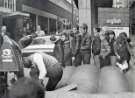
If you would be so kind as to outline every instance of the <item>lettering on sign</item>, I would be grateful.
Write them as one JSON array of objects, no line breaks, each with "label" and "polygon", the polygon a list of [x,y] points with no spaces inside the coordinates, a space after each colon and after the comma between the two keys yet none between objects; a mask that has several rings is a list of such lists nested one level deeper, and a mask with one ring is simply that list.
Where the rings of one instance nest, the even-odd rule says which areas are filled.
[{"label": "lettering on sign", "polygon": [[11,49],[6,49],[2,50],[2,61],[5,62],[12,62],[13,61],[12,56],[13,58],[12,54]]},{"label": "lettering on sign", "polygon": [[71,24],[70,20],[66,19],[61,19],[62,23],[65,25],[70,25]]},{"label": "lettering on sign", "polygon": [[114,19],[110,19],[106,20],[106,23],[109,24],[120,24],[122,22],[121,19],[112,18]]}]

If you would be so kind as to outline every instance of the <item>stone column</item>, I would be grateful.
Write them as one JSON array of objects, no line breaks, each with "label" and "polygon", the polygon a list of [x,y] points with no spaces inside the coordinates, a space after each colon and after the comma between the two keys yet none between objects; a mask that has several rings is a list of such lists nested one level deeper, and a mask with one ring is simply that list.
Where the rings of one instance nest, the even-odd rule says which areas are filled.
[{"label": "stone column", "polygon": [[39,20],[38,22],[39,18],[37,14],[36,17],[36,28],[39,24]]},{"label": "stone column", "polygon": [[80,26],[83,22],[84,23],[88,24],[89,30],[88,28],[89,33],[94,34],[92,33],[93,27],[97,26],[97,21],[98,17],[97,19],[97,13],[96,0],[78,0],[79,4],[78,3],[79,7],[79,24]]}]

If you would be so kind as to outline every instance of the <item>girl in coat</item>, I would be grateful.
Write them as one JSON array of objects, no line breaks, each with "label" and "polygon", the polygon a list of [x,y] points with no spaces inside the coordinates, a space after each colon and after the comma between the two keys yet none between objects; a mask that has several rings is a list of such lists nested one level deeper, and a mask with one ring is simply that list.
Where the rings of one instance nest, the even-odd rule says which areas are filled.
[{"label": "girl in coat", "polygon": [[63,46],[64,58],[63,60],[64,66],[71,66],[72,64],[72,52],[69,38],[69,34],[66,32],[65,32],[61,35],[61,39],[63,43]]},{"label": "girl in coat", "polygon": [[99,56],[100,60],[100,68],[107,66],[111,65],[110,64],[110,60],[109,55],[111,51],[108,41],[107,41],[105,33],[102,33],[100,34],[101,44],[100,57]]},{"label": "girl in coat", "polygon": [[111,65],[115,66],[116,64],[116,58],[114,50],[114,44],[116,39],[115,32],[111,30],[109,30],[106,32],[108,36],[107,37],[109,38],[107,38],[110,48],[110,55],[109,53]]},{"label": "girl in coat", "polygon": [[61,39],[56,37],[56,36],[53,35],[53,37],[52,35],[50,39],[53,43],[54,41],[55,46],[53,52],[54,57],[60,62],[63,67],[64,67],[63,58],[64,60],[64,54],[63,43]]},{"label": "girl in coat", "polygon": [[126,38],[125,38],[123,33],[121,33],[116,40],[115,44],[114,45],[114,50],[117,57],[117,61],[116,65],[120,67],[122,69],[120,70],[127,71],[129,68],[130,54],[129,46]]}]

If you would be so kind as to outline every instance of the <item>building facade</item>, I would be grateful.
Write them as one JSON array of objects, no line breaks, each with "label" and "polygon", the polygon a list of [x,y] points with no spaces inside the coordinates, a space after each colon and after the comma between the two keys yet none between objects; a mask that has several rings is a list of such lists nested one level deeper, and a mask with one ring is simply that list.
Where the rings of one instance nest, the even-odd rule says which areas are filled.
[{"label": "building facade", "polygon": [[120,9],[116,8],[98,8],[98,25],[101,27],[106,26],[107,28],[115,31],[117,37],[119,34],[119,33],[124,32],[126,32],[129,36],[129,9],[127,8],[118,8]]},{"label": "building facade", "polygon": [[0,0],[0,27],[2,24],[2,18],[7,15],[15,11],[16,11],[16,6],[14,6],[16,2],[15,1],[17,0],[9,0],[11,1],[5,0]]},{"label": "building facade", "polygon": [[[15,4],[16,6],[16,11],[14,12],[19,12],[27,14],[25,15],[24,15],[12,13],[8,15],[4,19],[3,24],[8,26],[9,27],[8,30],[16,36],[20,36],[21,38],[22,33],[27,32],[27,34],[29,34],[35,32],[37,24],[38,25],[40,25],[43,31],[44,30],[47,36],[48,35],[53,34],[57,31],[62,31],[63,29],[67,29],[71,27],[72,13],[72,5],[68,2],[65,0],[16,0]],[[9,1],[11,0],[7,0]],[[19,32],[21,33],[18,33]]]},{"label": "building facade", "polygon": [[[16,2],[18,1],[14,0],[0,0],[0,28],[2,25],[6,25],[7,27],[9,33],[11,29],[12,34],[11,32],[11,34],[12,36],[10,37],[14,38],[15,37],[15,33],[12,32],[14,32],[13,29],[13,28],[16,23],[16,21],[17,21],[19,20],[15,19],[14,20],[10,22],[8,21],[6,22],[5,18],[9,16],[17,15],[18,16],[24,17],[25,16],[30,16],[26,13],[24,13],[17,10],[16,5],[17,5]],[[9,25],[6,24],[11,24]]]},{"label": "building facade", "polygon": [[113,7],[116,8],[125,8],[129,7],[129,0],[113,0]]},{"label": "building facade", "polygon": [[130,21],[129,19],[130,23],[130,30],[131,34],[135,34],[135,1],[131,1],[133,2],[130,2],[130,13],[129,11],[130,15]]}]

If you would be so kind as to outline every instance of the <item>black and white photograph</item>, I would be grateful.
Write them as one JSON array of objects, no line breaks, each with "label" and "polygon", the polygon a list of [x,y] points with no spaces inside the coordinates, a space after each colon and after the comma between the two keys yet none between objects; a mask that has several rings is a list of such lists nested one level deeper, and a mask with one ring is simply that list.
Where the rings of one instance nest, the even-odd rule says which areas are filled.
[{"label": "black and white photograph", "polygon": [[135,98],[135,0],[0,0],[0,98]]}]

